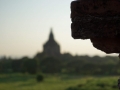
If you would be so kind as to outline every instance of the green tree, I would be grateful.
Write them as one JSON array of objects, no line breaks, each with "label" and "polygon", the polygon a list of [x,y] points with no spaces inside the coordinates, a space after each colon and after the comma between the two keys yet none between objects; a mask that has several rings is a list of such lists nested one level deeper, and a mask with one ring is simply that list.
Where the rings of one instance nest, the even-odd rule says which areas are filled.
[{"label": "green tree", "polygon": [[22,68],[22,72],[27,72],[31,74],[33,74],[37,73],[37,64],[36,60],[32,59],[27,59],[23,61]]},{"label": "green tree", "polygon": [[61,72],[61,62],[57,59],[52,57],[48,57],[44,59],[40,62],[40,66],[43,73],[56,73]]}]

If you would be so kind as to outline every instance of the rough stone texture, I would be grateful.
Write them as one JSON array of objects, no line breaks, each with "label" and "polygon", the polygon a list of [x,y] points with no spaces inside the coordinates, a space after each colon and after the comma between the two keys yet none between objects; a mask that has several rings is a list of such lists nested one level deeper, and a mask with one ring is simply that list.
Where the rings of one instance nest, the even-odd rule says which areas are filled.
[{"label": "rough stone texture", "polygon": [[91,41],[93,44],[93,46],[107,53],[120,53],[120,0],[79,0],[77,1],[73,1],[71,4],[71,18],[72,22],[71,27],[72,37],[75,39],[91,39]]},{"label": "rough stone texture", "polygon": [[113,53],[120,53],[120,38],[90,38],[91,42],[92,42],[94,47],[103,51],[108,54]]}]

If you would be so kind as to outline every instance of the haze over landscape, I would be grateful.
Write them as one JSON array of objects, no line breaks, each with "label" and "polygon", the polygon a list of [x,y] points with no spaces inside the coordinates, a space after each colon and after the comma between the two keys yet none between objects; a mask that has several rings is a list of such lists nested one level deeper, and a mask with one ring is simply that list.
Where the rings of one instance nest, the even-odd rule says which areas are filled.
[{"label": "haze over landscape", "polygon": [[[33,56],[38,52],[42,52],[43,50],[43,44],[48,40],[48,36],[50,32],[50,28],[53,28],[53,32],[55,37],[55,39],[60,45],[61,49],[61,53],[69,52],[70,53],[73,55],[88,55],[92,56],[96,55],[103,56],[107,55],[103,52],[93,47],[90,41],[91,40],[74,40],[71,36],[71,31],[70,8],[70,4],[72,0],[66,0],[63,2],[62,2],[59,0],[53,0],[52,2],[49,0],[0,0],[0,13],[1,11],[0,18],[0,56],[4,56],[3,55],[7,56],[16,57],[27,56],[31,57]],[[113,55],[117,55],[115,54],[110,54]]]}]

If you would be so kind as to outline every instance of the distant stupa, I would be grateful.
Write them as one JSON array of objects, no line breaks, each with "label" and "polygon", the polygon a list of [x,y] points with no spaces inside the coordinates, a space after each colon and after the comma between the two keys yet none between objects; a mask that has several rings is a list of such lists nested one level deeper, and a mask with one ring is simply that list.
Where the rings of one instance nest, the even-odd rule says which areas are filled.
[{"label": "distant stupa", "polygon": [[59,44],[55,41],[52,28],[51,27],[51,31],[50,32],[48,41],[43,45],[43,53],[49,56],[60,56],[61,55],[60,52],[60,48]]}]

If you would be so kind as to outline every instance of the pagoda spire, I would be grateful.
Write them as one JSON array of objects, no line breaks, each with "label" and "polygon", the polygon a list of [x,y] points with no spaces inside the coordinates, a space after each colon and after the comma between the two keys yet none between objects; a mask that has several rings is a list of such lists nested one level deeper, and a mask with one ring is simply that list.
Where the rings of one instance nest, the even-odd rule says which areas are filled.
[{"label": "pagoda spire", "polygon": [[54,40],[53,29],[52,28],[50,29],[49,40]]}]

